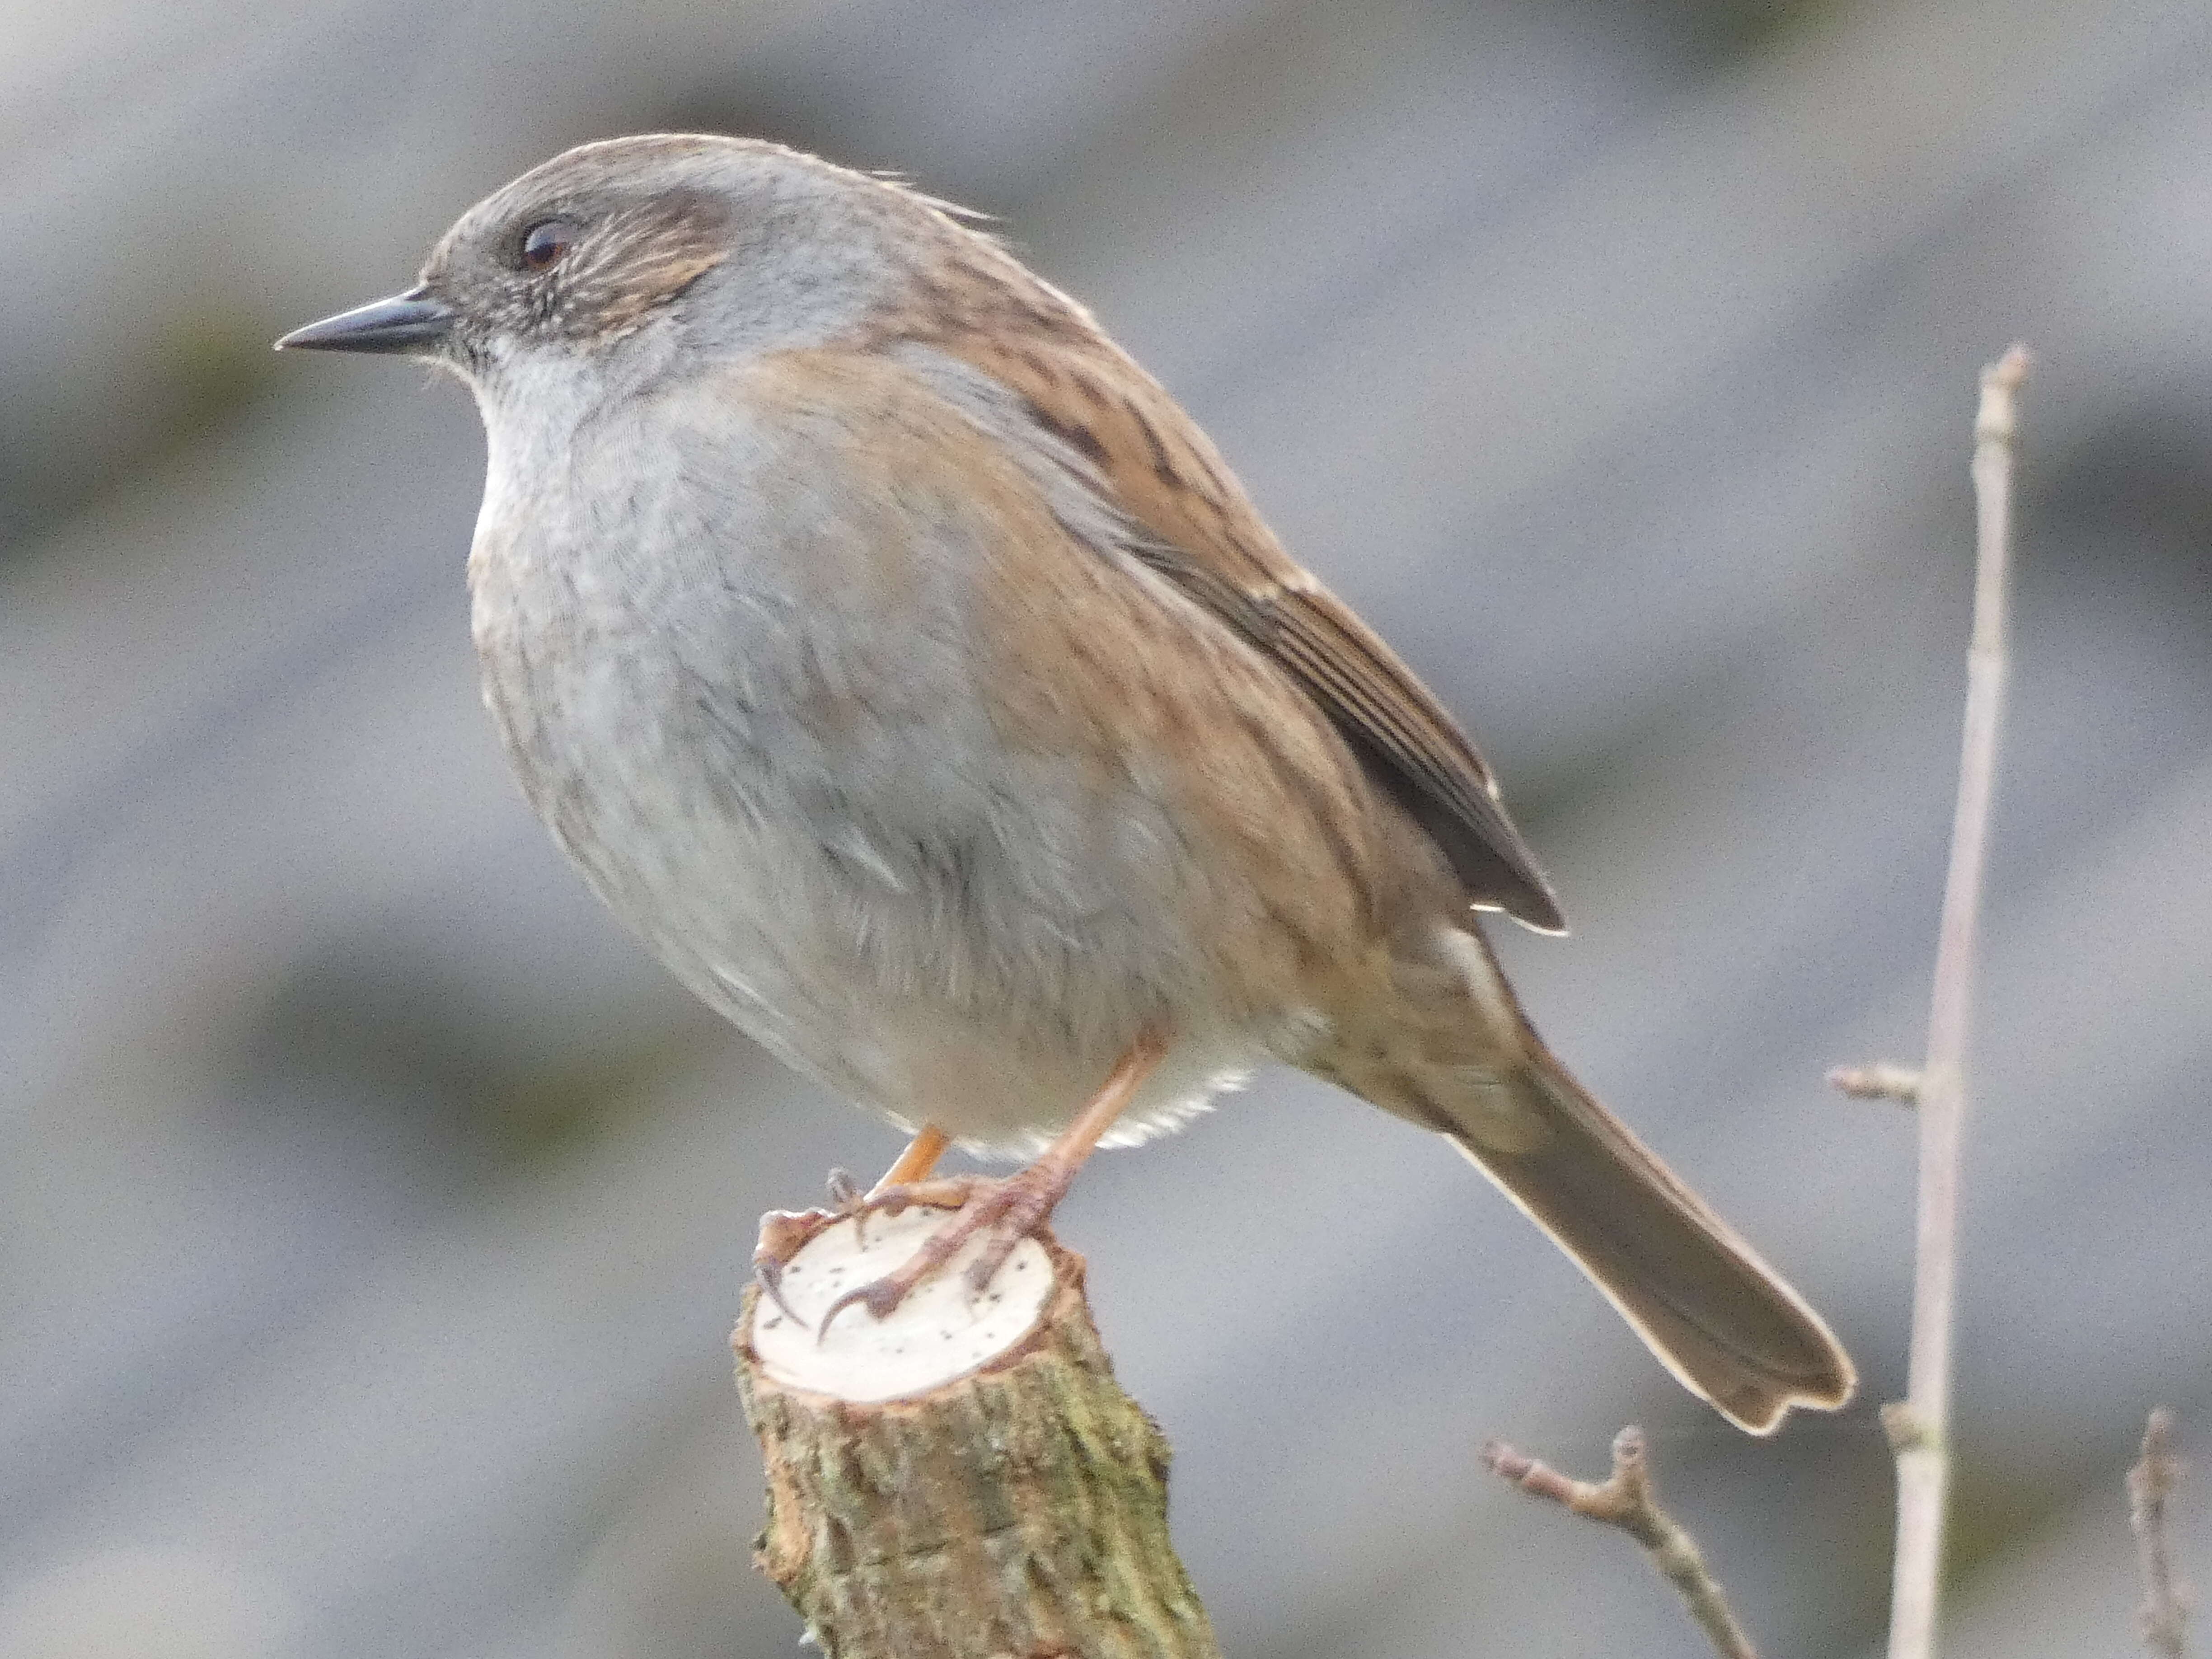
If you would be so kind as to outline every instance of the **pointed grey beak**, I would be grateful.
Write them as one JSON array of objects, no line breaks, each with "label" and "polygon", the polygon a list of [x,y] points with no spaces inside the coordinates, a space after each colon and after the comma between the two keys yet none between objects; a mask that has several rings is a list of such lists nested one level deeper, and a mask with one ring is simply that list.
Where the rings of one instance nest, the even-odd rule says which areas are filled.
[{"label": "pointed grey beak", "polygon": [[436,343],[447,335],[455,319],[452,309],[418,288],[402,295],[374,301],[293,331],[275,342],[276,349],[298,349],[393,354],[406,353]]}]

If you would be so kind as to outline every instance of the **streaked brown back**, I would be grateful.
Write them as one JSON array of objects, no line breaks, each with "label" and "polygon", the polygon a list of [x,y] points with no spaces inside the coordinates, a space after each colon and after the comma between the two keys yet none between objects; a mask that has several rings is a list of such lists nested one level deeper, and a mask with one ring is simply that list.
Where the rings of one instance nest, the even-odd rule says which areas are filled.
[{"label": "streaked brown back", "polygon": [[[1282,549],[1214,447],[1169,394],[1103,334],[1082,307],[1043,283],[987,239],[957,227],[939,279],[921,281],[921,300],[890,331],[937,346],[1024,398],[1038,423],[1091,465],[1104,490],[1140,531],[1130,550],[1272,659],[1320,708],[1358,756],[1371,780],[1415,820],[1445,854],[1473,907],[1502,910],[1540,931],[1564,932],[1564,918],[1535,859],[1504,809],[1493,776],[1457,723],[1385,642]],[[963,262],[987,267],[988,280],[957,281]]]}]

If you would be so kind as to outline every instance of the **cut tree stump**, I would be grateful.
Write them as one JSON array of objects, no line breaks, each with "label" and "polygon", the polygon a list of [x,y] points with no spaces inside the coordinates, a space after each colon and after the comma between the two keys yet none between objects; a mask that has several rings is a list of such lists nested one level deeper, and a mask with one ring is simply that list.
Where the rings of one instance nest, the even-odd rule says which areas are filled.
[{"label": "cut tree stump", "polygon": [[983,1294],[970,1291],[964,1271],[981,1239],[881,1323],[854,1306],[817,1341],[820,1315],[839,1294],[900,1266],[949,1212],[915,1207],[896,1216],[770,1215],[763,1238],[802,1239],[781,1278],[783,1307],[750,1289],[732,1340],[740,1396],[764,1456],[769,1510],[755,1562],[785,1593],[830,1659],[1220,1659],[1208,1620],[1170,1542],[1165,1515],[1169,1447],[1157,1425],[1116,1384],[1084,1297],[1084,1260],[1051,1238],[1024,1242]]}]

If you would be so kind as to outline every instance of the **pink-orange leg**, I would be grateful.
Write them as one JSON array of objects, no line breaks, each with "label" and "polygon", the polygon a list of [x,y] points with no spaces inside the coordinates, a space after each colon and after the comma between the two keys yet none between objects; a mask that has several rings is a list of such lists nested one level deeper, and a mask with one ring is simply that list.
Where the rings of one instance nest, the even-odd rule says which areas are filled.
[{"label": "pink-orange leg", "polygon": [[902,1207],[912,1203],[958,1208],[959,1214],[925,1241],[915,1255],[896,1271],[844,1294],[825,1312],[818,1329],[824,1334],[843,1309],[858,1303],[879,1320],[890,1316],[915,1288],[939,1271],[967,1243],[988,1229],[997,1235],[968,1270],[969,1283],[978,1292],[986,1287],[1023,1237],[1033,1233],[1065,1195],[1080,1168],[1166,1053],[1166,1042],[1157,1033],[1147,1031],[1126,1053],[1090,1103],[1034,1162],[1011,1176],[999,1178],[963,1177],[893,1184],[889,1176],[863,1202],[872,1207]]},{"label": "pink-orange leg", "polygon": [[933,1124],[926,1122],[902,1153],[871,1190],[868,1195],[872,1200],[889,1189],[923,1181],[932,1174],[951,1143],[947,1134]]}]

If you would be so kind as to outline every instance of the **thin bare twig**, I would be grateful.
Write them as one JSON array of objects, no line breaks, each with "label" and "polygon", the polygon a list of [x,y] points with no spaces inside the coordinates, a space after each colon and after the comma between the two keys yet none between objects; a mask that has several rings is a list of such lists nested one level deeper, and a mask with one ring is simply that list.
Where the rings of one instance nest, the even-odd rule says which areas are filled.
[{"label": "thin bare twig", "polygon": [[1723,1659],[1756,1659],[1756,1653],[1691,1535],[1658,1505],[1641,1430],[1632,1425],[1621,1430],[1612,1444],[1612,1474],[1602,1484],[1577,1480],[1495,1440],[1484,1446],[1482,1456],[1488,1468],[1526,1492],[1552,1501],[1574,1513],[1626,1532],[1644,1548],[1656,1568],[1675,1589]]},{"label": "thin bare twig", "polygon": [[2162,1407],[2149,1413],[2138,1462],[2130,1470],[2126,1481],[2130,1509],[2130,1524],[2137,1542],[2146,1592],[2139,1624],[2145,1647],[2157,1659],[2185,1659],[2188,1589],[2174,1572],[2166,1504],[2179,1480],[2181,1465],[2172,1449],[2174,1414]]},{"label": "thin bare twig", "polygon": [[1977,564],[1960,769],[1931,1002],[1927,1054],[1918,1085],[1919,1175],[1914,1297],[1906,1401],[1883,1413],[1897,1455],[1898,1518],[1889,1659],[1933,1659],[1950,1460],[1948,1444],[1960,1160],[1978,932],[1998,736],[2006,682],[2012,470],[2016,439],[2016,401],[2030,359],[2017,344],[1981,373],[1972,470],[1977,512]]}]

